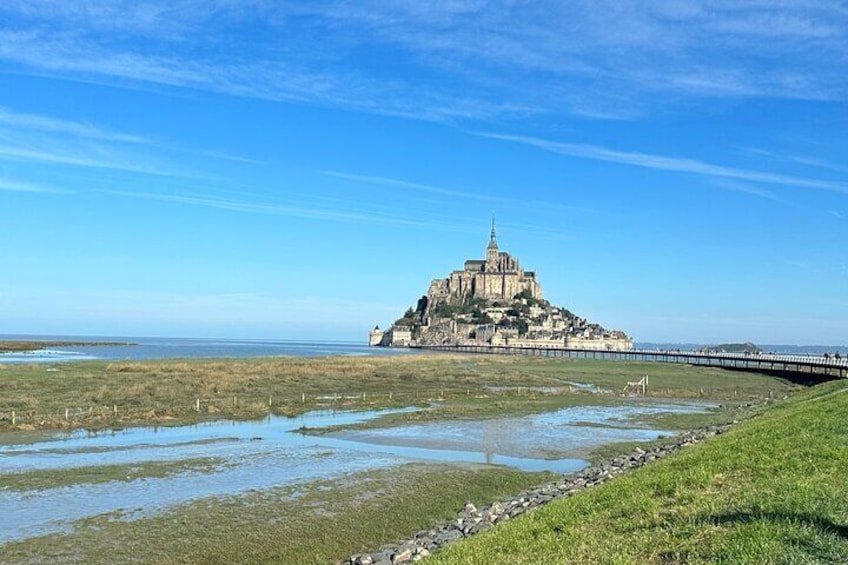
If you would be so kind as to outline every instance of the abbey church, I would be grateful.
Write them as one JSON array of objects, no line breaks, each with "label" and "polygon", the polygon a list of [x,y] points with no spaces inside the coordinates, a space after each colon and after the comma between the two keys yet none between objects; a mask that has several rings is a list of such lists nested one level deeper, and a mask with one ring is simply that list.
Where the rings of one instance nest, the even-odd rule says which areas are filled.
[{"label": "abbey church", "polygon": [[536,299],[542,299],[542,291],[534,272],[522,270],[517,259],[508,253],[499,250],[497,242],[495,225],[493,220],[489,243],[487,247],[485,260],[470,259],[465,261],[463,270],[455,270],[445,279],[436,279],[432,281],[428,296],[458,299],[463,302],[471,297],[485,300],[511,299],[516,295],[524,293]]}]

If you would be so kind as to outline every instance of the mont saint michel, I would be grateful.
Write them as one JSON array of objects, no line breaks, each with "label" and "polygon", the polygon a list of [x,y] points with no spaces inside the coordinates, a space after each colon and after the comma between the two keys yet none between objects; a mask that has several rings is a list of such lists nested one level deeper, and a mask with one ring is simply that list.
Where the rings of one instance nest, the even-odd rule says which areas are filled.
[{"label": "mont saint michel", "polygon": [[467,259],[462,269],[451,272],[447,277],[434,279],[425,295],[419,299],[415,308],[410,308],[385,331],[377,327],[370,332],[369,343],[373,346],[404,347],[426,345],[480,345],[608,350],[632,350],[632,339],[622,331],[606,329],[544,299],[541,285],[534,271],[523,270],[517,258],[499,248],[494,220],[484,259]]}]

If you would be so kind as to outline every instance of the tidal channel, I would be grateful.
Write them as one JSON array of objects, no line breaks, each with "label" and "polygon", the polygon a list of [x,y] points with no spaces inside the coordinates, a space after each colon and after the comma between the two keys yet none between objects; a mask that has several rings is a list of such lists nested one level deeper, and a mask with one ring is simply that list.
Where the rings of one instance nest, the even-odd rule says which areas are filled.
[{"label": "tidal channel", "polygon": [[[320,429],[362,423],[387,414],[418,410],[414,408],[359,412],[312,412],[293,418],[271,416],[259,421],[218,421],[179,427],[145,427],[93,432],[82,431],[52,436],[36,442],[0,445],[0,475],[91,468],[108,465],[138,465],[207,459],[211,464],[200,471],[192,468],[166,476],[78,483],[55,488],[11,489],[0,483],[0,544],[54,532],[72,532],[77,521],[105,514],[124,521],[149,516],[179,504],[203,498],[225,496],[340,477],[352,473],[420,461],[505,465],[528,471],[576,472],[589,463],[580,457],[603,444],[626,441],[649,441],[675,432],[652,429],[639,419],[659,413],[704,412],[709,405],[668,402],[596,407],[574,407],[541,414],[474,421],[444,421],[384,428],[344,430],[315,435]],[[305,428],[313,430],[309,435],[298,431]]]}]

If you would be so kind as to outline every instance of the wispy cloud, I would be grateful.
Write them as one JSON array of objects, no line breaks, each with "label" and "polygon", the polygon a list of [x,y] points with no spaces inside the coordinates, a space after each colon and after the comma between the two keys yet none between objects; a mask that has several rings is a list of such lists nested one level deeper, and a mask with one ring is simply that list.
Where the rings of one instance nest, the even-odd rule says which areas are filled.
[{"label": "wispy cloud", "polygon": [[518,208],[537,207],[567,211],[592,212],[596,210],[580,207],[563,205],[557,203],[532,201],[526,199],[522,200],[489,194],[462,191],[426,184],[379,176],[355,174],[333,171],[320,171],[325,175],[354,182],[378,186],[398,188],[404,190],[428,193],[454,198],[460,198],[485,202],[492,204],[503,204]]},{"label": "wispy cloud", "polygon": [[261,165],[266,163],[265,161],[228,153],[227,152],[206,150],[208,151],[202,151],[202,154],[208,157],[219,160],[236,162],[240,163]]},{"label": "wispy cloud", "polygon": [[20,192],[29,193],[39,193],[62,194],[71,194],[73,191],[58,188],[50,187],[39,184],[25,182],[21,182],[0,178],[0,191]]},{"label": "wispy cloud", "polygon": [[785,265],[801,270],[809,270],[810,266],[808,262],[802,260],[784,259],[783,261]]},{"label": "wispy cloud", "polygon": [[838,220],[843,220],[845,217],[840,211],[836,210],[827,210],[827,213],[832,216]]},{"label": "wispy cloud", "polygon": [[0,32],[0,60],[6,59],[65,78],[86,80],[91,77],[106,77],[119,86],[132,87],[138,81],[268,100],[311,103],[349,108],[377,114],[434,121],[525,114],[532,109],[518,103],[450,93],[434,88],[423,89],[398,79],[372,77],[358,69],[310,68],[293,61],[256,59],[224,61],[137,53],[119,46],[105,46],[76,36],[46,35],[40,32]]},{"label": "wispy cloud", "polygon": [[35,149],[5,145],[0,145],[0,160],[25,161],[67,166],[103,169],[107,169],[158,176],[176,177],[183,176],[190,177],[190,175],[167,169],[159,166],[145,164],[136,156],[132,158],[125,156],[113,155],[105,148],[91,152],[97,156],[92,156],[80,150],[73,151],[67,150]]},{"label": "wispy cloud", "polygon": [[800,164],[812,167],[843,173],[848,173],[848,167],[833,162],[819,157],[813,157],[805,155],[795,155],[779,153],[760,148],[750,147],[745,149],[751,153],[764,156],[774,160]]},{"label": "wispy cloud", "polygon": [[[101,193],[122,197],[151,200],[175,204],[226,210],[232,212],[268,215],[327,221],[350,222],[372,225],[402,226],[431,231],[433,230],[479,234],[479,225],[470,224],[467,217],[456,217],[419,211],[406,215],[398,214],[396,209],[382,210],[362,207],[358,200],[349,200],[327,199],[319,197],[314,198],[315,202],[328,201],[336,206],[307,205],[273,202],[262,199],[253,199],[196,192],[170,193],[118,190],[102,190]],[[567,235],[558,230],[535,225],[527,225],[504,223],[503,226],[510,228],[514,232],[547,239],[565,239]],[[301,202],[304,197],[297,197]]]},{"label": "wispy cloud", "polygon": [[101,140],[131,143],[148,143],[146,139],[139,136],[106,130],[87,123],[60,119],[39,115],[14,112],[7,108],[0,107],[0,125],[11,126],[17,128],[41,130],[56,133],[92,138]]},{"label": "wispy cloud", "polygon": [[457,231],[468,231],[462,224],[400,217],[396,215],[382,214],[356,210],[350,207],[346,209],[298,206],[247,200],[195,193],[166,194],[149,192],[115,191],[102,191],[117,196],[145,199],[195,206],[221,209],[236,212],[282,216],[310,219],[354,222],[371,224],[375,223],[445,229]]},{"label": "wispy cloud", "polygon": [[490,196],[475,193],[465,192],[424,184],[378,176],[356,174],[327,170],[320,172],[325,175],[350,181],[374,185],[399,188],[406,190],[411,190],[425,192],[447,196],[487,201],[492,200]]},{"label": "wispy cloud", "polygon": [[712,180],[713,185],[723,189],[748,194],[776,202],[786,202],[772,191],[763,188],[749,183],[741,182],[735,180],[722,178]]},{"label": "wispy cloud", "polygon": [[478,136],[499,140],[523,144],[566,156],[616,163],[650,169],[686,173],[708,177],[730,179],[777,185],[825,190],[843,193],[848,193],[848,184],[844,183],[752,170],[727,167],[693,159],[624,151],[588,144],[559,142],[532,137],[480,132]]},{"label": "wispy cloud", "polygon": [[[349,107],[363,111],[432,120],[495,119],[553,112],[603,118],[631,117],[683,98],[720,97],[765,97],[846,100],[848,84],[843,62],[848,54],[845,25],[846,8],[838,2],[712,4],[687,2],[637,4],[606,0],[578,4],[544,0],[530,6],[508,0],[444,2],[324,1],[285,3],[258,0],[99,2],[28,2],[12,0],[0,5],[7,24],[0,24],[0,57],[20,72],[42,72],[72,80],[110,79],[131,87],[139,82],[223,92],[234,95]],[[375,64],[354,55],[369,48],[391,53],[394,65]]]}]

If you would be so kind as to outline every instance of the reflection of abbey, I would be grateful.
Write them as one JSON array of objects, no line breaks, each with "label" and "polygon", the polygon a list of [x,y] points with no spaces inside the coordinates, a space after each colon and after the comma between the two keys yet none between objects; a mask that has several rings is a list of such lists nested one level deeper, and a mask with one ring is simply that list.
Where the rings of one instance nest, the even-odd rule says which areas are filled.
[{"label": "reflection of abbey", "polygon": [[428,296],[443,298],[449,297],[462,300],[473,298],[488,300],[509,299],[525,291],[538,300],[542,298],[541,288],[536,280],[535,273],[522,270],[517,259],[505,252],[499,251],[497,243],[495,227],[493,223],[485,260],[470,259],[465,261],[464,269],[453,271],[447,279],[436,279],[431,283]]},{"label": "reflection of abbey", "polygon": [[493,222],[485,259],[467,259],[462,270],[453,271],[448,277],[432,280],[427,295],[419,300],[415,308],[411,308],[386,331],[375,328],[370,335],[370,345],[390,346],[472,344],[506,345],[522,347],[570,348],[616,350],[632,348],[632,340],[621,331],[610,331],[577,316],[563,308],[553,306],[542,297],[542,290],[534,272],[523,270],[515,257],[499,250]]}]

